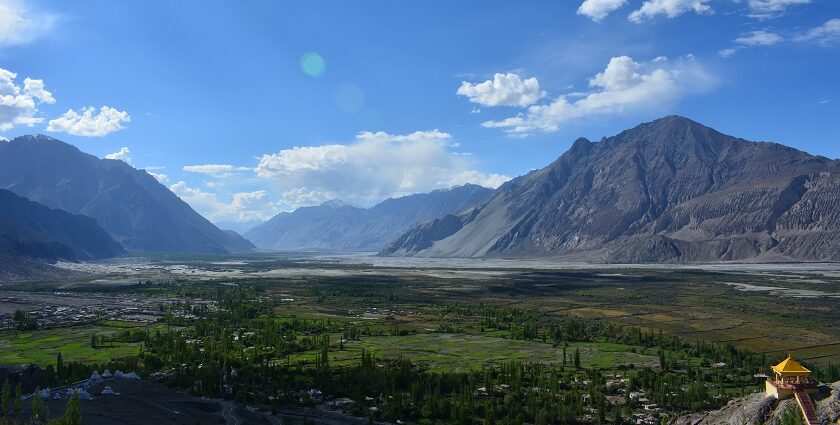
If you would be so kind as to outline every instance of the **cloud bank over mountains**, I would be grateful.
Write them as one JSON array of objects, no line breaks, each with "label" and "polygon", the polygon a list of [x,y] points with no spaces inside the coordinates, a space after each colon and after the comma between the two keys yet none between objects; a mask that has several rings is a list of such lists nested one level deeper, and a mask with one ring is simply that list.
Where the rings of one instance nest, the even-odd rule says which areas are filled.
[{"label": "cloud bank over mountains", "polygon": [[262,221],[279,212],[338,199],[357,205],[371,205],[384,199],[471,183],[494,188],[509,180],[510,176],[481,172],[469,157],[452,150],[457,145],[449,133],[436,129],[405,134],[392,134],[385,132],[360,132],[350,143],[313,146],[297,146],[259,156],[257,165],[252,168],[228,164],[185,165],[184,170],[214,178],[211,189],[221,186],[240,187],[243,180],[252,185],[265,186],[265,190],[234,192],[223,200],[214,192],[191,186],[180,180],[169,188],[213,221]]},{"label": "cloud bank over mountains", "polygon": [[285,200],[291,204],[311,203],[314,198],[323,201],[331,199],[340,199],[365,205],[386,198],[470,183],[496,188],[510,177],[497,174],[487,174],[477,170],[469,159],[450,150],[453,143],[453,136],[437,129],[398,135],[382,132],[361,132],[350,143],[315,146],[300,146],[282,150],[276,153],[262,155],[255,170],[257,176],[270,182],[283,193]]}]

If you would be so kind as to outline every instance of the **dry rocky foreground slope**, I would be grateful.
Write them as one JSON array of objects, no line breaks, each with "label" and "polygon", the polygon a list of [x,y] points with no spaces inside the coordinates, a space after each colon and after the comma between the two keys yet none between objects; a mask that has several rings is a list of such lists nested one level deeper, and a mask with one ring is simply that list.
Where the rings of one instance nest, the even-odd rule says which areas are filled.
[{"label": "dry rocky foreground slope", "polygon": [[[798,419],[802,416],[794,398],[780,401],[761,392],[730,401],[727,405],[719,410],[682,416],[672,421],[670,425],[781,425],[783,416],[790,410]],[[839,423],[840,419],[840,382],[836,382],[825,387],[823,392],[814,395],[817,417],[820,423],[826,425]]]}]

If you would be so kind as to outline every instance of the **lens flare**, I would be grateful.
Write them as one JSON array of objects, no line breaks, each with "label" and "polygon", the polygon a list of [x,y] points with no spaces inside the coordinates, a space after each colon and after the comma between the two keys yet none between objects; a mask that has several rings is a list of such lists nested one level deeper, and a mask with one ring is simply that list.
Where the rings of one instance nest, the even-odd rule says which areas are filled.
[{"label": "lens flare", "polygon": [[301,69],[308,75],[314,77],[320,77],[326,70],[326,64],[323,58],[318,53],[312,52],[308,52],[301,57],[300,62]]}]

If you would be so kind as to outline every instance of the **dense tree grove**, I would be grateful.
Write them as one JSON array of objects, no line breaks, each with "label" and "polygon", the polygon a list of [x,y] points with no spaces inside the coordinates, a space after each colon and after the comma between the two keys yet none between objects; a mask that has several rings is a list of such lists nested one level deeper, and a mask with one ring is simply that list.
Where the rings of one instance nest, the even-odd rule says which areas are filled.
[{"label": "dense tree grove", "polygon": [[17,309],[12,316],[12,320],[14,321],[16,329],[20,331],[33,330],[37,329],[37,319],[28,313],[21,310]]}]

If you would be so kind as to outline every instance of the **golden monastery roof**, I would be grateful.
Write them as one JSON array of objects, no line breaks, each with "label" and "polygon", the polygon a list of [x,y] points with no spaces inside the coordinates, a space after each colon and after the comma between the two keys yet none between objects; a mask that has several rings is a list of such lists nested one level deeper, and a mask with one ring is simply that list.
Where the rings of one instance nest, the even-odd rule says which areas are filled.
[{"label": "golden monastery roof", "polygon": [[810,373],[811,371],[804,367],[789,355],[788,357],[780,363],[778,365],[772,366],[773,371],[777,373],[783,374],[788,373]]}]

